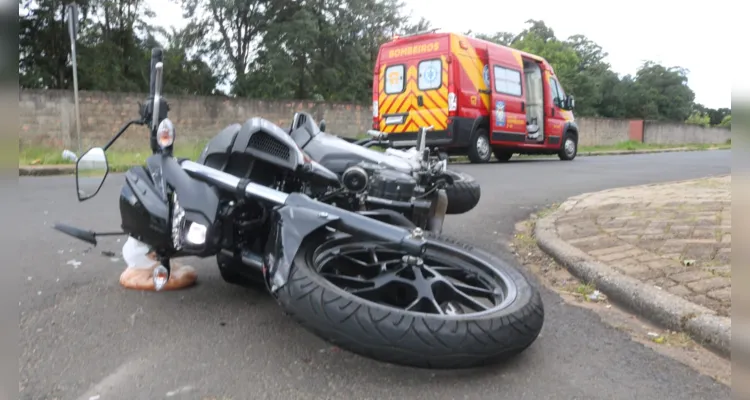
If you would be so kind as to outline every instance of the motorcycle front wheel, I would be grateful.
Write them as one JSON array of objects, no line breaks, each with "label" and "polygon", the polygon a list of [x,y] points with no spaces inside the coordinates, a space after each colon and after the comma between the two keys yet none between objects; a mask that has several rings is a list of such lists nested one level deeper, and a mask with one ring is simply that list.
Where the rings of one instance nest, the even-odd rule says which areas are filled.
[{"label": "motorcycle front wheel", "polygon": [[281,305],[296,321],[319,337],[346,350],[383,362],[416,367],[440,369],[467,368],[490,364],[522,352],[536,340],[543,326],[544,310],[539,292],[517,270],[484,251],[443,236],[427,232],[429,250],[420,260],[405,259],[402,253],[379,243],[352,237],[341,233],[315,237],[302,245],[293,265],[288,282],[276,294]]}]

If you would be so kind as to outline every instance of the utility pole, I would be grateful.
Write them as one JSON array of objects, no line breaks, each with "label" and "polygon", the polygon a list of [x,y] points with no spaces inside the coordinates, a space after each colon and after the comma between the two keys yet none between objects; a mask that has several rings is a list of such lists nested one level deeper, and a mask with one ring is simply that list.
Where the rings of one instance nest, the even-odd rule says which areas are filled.
[{"label": "utility pole", "polygon": [[79,105],[78,90],[77,67],[76,43],[78,27],[78,7],[76,3],[72,3],[68,5],[68,25],[71,44],[72,69],[73,75],[74,97],[74,103],[76,118],[77,146],[78,148],[77,153],[79,157],[83,150],[81,141],[80,128],[80,120]]}]

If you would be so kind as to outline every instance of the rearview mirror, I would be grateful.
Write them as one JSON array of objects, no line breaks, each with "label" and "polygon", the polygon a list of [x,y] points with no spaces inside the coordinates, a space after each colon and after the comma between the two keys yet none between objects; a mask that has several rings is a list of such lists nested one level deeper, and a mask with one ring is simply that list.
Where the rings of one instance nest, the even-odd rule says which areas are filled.
[{"label": "rearview mirror", "polygon": [[571,96],[567,96],[564,102],[565,109],[568,110],[573,110],[575,106],[575,101],[573,97]]},{"label": "rearview mirror", "polygon": [[319,128],[321,132],[325,132],[326,128],[326,125],[325,120],[321,120],[320,125],[319,123]]},{"label": "rearview mirror", "polygon": [[76,188],[79,201],[83,201],[95,196],[102,186],[108,174],[108,163],[104,149],[97,147],[89,150],[80,157],[76,164]]}]

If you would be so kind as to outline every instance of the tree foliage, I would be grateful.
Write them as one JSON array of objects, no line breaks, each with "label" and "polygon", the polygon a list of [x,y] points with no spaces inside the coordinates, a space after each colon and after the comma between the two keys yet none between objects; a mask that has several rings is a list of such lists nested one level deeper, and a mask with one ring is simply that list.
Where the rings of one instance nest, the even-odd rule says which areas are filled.
[{"label": "tree foliage", "polygon": [[[192,24],[183,31],[168,32],[147,23],[148,18],[155,16],[146,6],[144,0],[87,0],[80,3],[78,39],[76,43],[79,90],[137,92],[148,91],[149,80],[148,69],[151,47],[158,46],[165,47],[165,62],[171,66],[165,76],[165,90],[175,93],[192,94],[214,94],[219,80],[217,75],[208,64],[192,51],[198,41]],[[71,49],[67,21],[67,4],[59,0],[39,0],[32,2],[22,2],[19,8],[20,31],[19,36],[19,82],[22,87],[48,89],[71,89],[73,84]],[[160,41],[156,39],[156,34],[165,37]]]},{"label": "tree foliage", "polygon": [[[148,62],[151,46],[165,47],[165,89],[173,93],[203,95],[219,93],[218,88],[223,86],[231,95],[268,99],[309,99],[342,102],[370,103],[374,64],[380,46],[397,34],[414,33],[430,29],[430,22],[423,19],[414,22],[404,12],[400,0],[172,0],[182,7],[188,25],[182,30],[168,30],[148,23],[154,15],[143,0],[77,0],[80,8],[78,49],[79,88],[83,90],[144,91],[148,90]],[[467,33],[475,37],[542,56],[551,63],[565,91],[576,97],[576,115],[680,121],[723,126],[731,125],[731,110],[711,109],[694,103],[695,95],[688,85],[687,70],[646,61],[633,75],[618,76],[606,61],[608,54],[596,43],[582,35],[574,35],[562,41],[544,21],[530,20],[521,32]],[[21,87],[71,89],[72,72],[64,2],[60,0],[20,0],[19,69]]]},{"label": "tree foliage", "polygon": [[[616,118],[637,118],[655,120],[686,121],[696,109],[694,92],[688,87],[687,70],[680,67],[668,67],[649,61],[644,62],[634,76],[628,75],[620,77],[614,72],[606,61],[607,54],[599,45],[582,35],[574,35],[564,40],[557,39],[553,30],[542,21],[528,20],[528,27],[518,34],[503,32],[475,35],[479,38],[542,56],[551,63],[564,89],[576,98],[576,115]],[[718,125],[723,117],[731,112],[727,109],[711,110],[701,106],[700,111],[711,116],[711,125]]]}]

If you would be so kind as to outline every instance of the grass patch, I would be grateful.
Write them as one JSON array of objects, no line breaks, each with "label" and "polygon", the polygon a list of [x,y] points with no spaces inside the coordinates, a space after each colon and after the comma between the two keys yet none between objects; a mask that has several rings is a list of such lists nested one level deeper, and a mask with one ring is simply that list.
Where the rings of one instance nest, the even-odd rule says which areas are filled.
[{"label": "grass patch", "polygon": [[524,246],[535,246],[537,242],[536,243],[536,239],[532,236],[528,234],[522,233],[515,233],[515,238],[519,245]]},{"label": "grass patch", "polygon": [[683,332],[666,332],[662,334],[655,337],[648,338],[655,343],[675,347],[687,348],[691,348],[695,347],[695,342],[691,339],[689,335]]},{"label": "grass patch", "polygon": [[[662,145],[643,143],[632,141],[627,141],[615,145],[607,146],[580,146],[579,153],[596,152],[646,150],[675,148],[704,149],[713,148],[726,149],[731,148],[731,143],[714,145],[703,144],[667,145]],[[63,159],[61,148],[55,148],[35,146],[19,148],[19,166],[40,165],[57,165],[74,164],[70,161]],[[112,170],[117,171],[128,168],[129,166],[141,164],[151,153],[150,149],[146,147],[135,149],[118,149],[116,145],[106,153]],[[178,142],[175,149],[175,156],[196,160],[207,141],[198,142]],[[454,162],[467,161],[467,156],[455,156],[450,158]],[[377,151],[384,151],[384,147],[374,146],[370,149]],[[360,135],[357,139],[367,138],[367,135]],[[549,157],[547,156],[527,156],[531,157]]]},{"label": "grass patch", "polygon": [[575,288],[575,292],[581,295],[586,297],[594,293],[595,289],[594,285],[590,283],[579,283]]},{"label": "grass patch", "polygon": [[722,149],[731,148],[731,143],[721,144],[685,144],[679,145],[659,144],[645,143],[634,141],[625,141],[613,145],[593,146],[581,146],[578,152],[595,152],[618,151],[652,150],[679,148],[697,149],[724,148]]},{"label": "grass patch", "polygon": [[[76,163],[62,158],[62,150],[42,147],[26,147],[19,150],[19,165],[23,166],[30,165],[73,165]],[[151,155],[151,149],[147,147],[139,149],[117,149],[116,145],[106,151],[109,166],[111,172],[121,172],[134,165],[143,164],[147,157]],[[205,142],[195,142],[191,143],[177,143],[174,152],[176,157],[196,160],[199,156],[205,146]]]},{"label": "grass patch", "polygon": [[560,207],[560,204],[556,203],[553,203],[553,204],[543,209],[542,209],[535,213],[537,218],[543,218],[549,215]]}]

